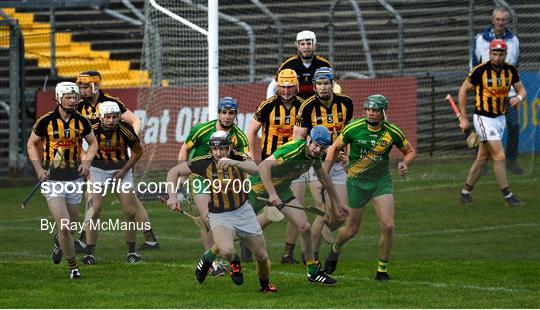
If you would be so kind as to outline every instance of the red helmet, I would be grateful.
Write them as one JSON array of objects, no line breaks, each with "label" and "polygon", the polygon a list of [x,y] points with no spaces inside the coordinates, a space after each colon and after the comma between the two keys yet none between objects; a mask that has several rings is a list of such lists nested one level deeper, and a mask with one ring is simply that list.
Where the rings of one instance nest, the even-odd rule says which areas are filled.
[{"label": "red helmet", "polygon": [[497,50],[506,51],[507,49],[507,45],[505,41],[500,39],[495,39],[491,41],[490,46],[490,50]]}]

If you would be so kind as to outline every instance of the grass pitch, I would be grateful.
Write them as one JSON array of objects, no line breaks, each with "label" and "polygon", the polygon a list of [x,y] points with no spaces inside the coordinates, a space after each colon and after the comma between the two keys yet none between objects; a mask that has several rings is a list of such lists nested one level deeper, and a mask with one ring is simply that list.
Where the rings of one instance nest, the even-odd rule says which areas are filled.
[{"label": "grass pitch", "polygon": [[[32,199],[31,206],[24,211],[20,209],[20,203],[30,187],[1,190],[0,229],[2,235],[0,251],[0,308],[373,308],[537,308],[540,303],[540,197],[538,193],[539,173],[510,177],[511,189],[529,204],[522,208],[506,208],[492,173],[477,184],[473,193],[475,203],[471,206],[461,205],[458,200],[459,191],[468,168],[468,163],[445,169],[444,177],[433,179],[422,177],[422,166],[411,166],[411,177],[404,179],[394,177],[396,204],[395,244],[389,266],[391,281],[384,283],[374,281],[378,251],[378,225],[372,206],[368,206],[359,235],[346,245],[335,276],[340,281],[336,287],[307,284],[305,266],[279,264],[283,248],[284,223],[273,224],[265,232],[272,264],[271,280],[279,288],[279,292],[271,295],[259,293],[254,263],[244,263],[245,284],[237,288],[228,277],[208,277],[203,285],[196,283],[194,275],[195,265],[202,251],[198,236],[198,229],[186,218],[156,203],[145,202],[157,237],[161,245],[161,250],[142,252],[144,263],[137,265],[125,264],[125,245],[122,232],[108,232],[100,234],[96,250],[97,266],[80,266],[83,278],[78,281],[68,281],[66,261],[54,266],[51,260],[51,233],[40,230],[40,219],[45,218],[52,220],[44,199],[38,194]],[[101,218],[123,218],[119,206],[106,203]],[[325,243],[321,251],[321,259],[326,255],[329,247]],[[299,260],[300,249],[297,245],[296,256]],[[143,239],[141,232],[138,237],[139,244]]]}]

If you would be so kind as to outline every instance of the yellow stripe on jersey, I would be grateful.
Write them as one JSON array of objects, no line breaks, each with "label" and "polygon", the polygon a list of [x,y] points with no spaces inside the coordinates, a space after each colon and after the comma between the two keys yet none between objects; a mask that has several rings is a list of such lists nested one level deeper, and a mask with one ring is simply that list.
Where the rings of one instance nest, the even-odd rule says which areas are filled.
[{"label": "yellow stripe on jersey", "polygon": [[[373,148],[364,156],[359,159],[355,162],[350,165],[347,169],[347,173],[349,178],[353,178],[358,175],[367,170],[377,162],[373,158],[380,155],[377,154],[383,154],[388,148],[392,146],[392,138],[389,132],[385,132],[377,142]],[[382,141],[386,141],[386,143],[381,143]]]}]

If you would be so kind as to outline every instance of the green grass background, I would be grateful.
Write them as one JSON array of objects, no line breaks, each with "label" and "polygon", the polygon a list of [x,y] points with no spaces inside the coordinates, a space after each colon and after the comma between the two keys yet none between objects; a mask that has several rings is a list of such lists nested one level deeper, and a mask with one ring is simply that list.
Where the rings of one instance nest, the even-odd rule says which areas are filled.
[{"label": "green grass background", "polygon": [[[305,266],[280,265],[279,260],[283,250],[284,223],[273,224],[265,232],[272,264],[271,279],[280,291],[271,295],[259,293],[254,263],[243,264],[246,280],[243,286],[235,286],[228,277],[209,277],[202,286],[194,278],[195,265],[202,251],[198,236],[198,229],[186,218],[152,202],[144,202],[161,246],[161,250],[141,252],[145,262],[136,266],[125,264],[125,244],[122,232],[108,232],[100,234],[96,251],[98,264],[94,266],[81,266],[82,280],[68,281],[66,261],[54,266],[50,258],[52,234],[40,230],[40,218],[52,219],[44,199],[37,193],[28,209],[20,210],[20,203],[30,187],[1,189],[0,228],[0,308],[537,308],[540,304],[540,181],[539,173],[531,172],[524,176],[510,176],[511,189],[529,204],[522,208],[506,207],[492,173],[480,180],[473,193],[475,203],[470,206],[461,205],[458,200],[459,191],[471,162],[436,167],[419,165],[411,167],[411,175],[405,179],[394,176],[396,208],[395,243],[389,267],[392,280],[386,283],[374,282],[378,249],[378,224],[372,205],[368,205],[359,235],[346,245],[335,276],[340,282],[335,288],[307,283]],[[123,218],[120,208],[108,199],[101,218]],[[321,259],[328,252],[326,243],[321,249]],[[143,236],[139,232],[137,241],[142,242]],[[295,257],[301,255],[299,245]]]}]

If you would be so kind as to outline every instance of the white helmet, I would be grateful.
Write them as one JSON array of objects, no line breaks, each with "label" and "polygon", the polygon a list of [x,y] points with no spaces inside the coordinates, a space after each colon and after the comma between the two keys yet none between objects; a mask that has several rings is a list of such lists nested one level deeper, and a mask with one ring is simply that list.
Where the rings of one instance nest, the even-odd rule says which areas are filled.
[{"label": "white helmet", "polygon": [[110,114],[116,113],[120,114],[121,112],[119,107],[117,103],[113,101],[105,101],[99,104],[99,115],[100,119],[105,117],[105,115]]},{"label": "white helmet", "polygon": [[315,44],[316,42],[316,36],[314,32],[307,30],[305,30],[298,33],[297,32],[296,41],[297,45],[299,41],[306,40],[312,40],[312,43]]},{"label": "white helmet", "polygon": [[79,92],[79,88],[76,83],[70,82],[61,82],[56,85],[55,92],[55,98],[58,104],[62,103],[61,102],[61,98],[66,94],[73,93],[80,94]]}]

